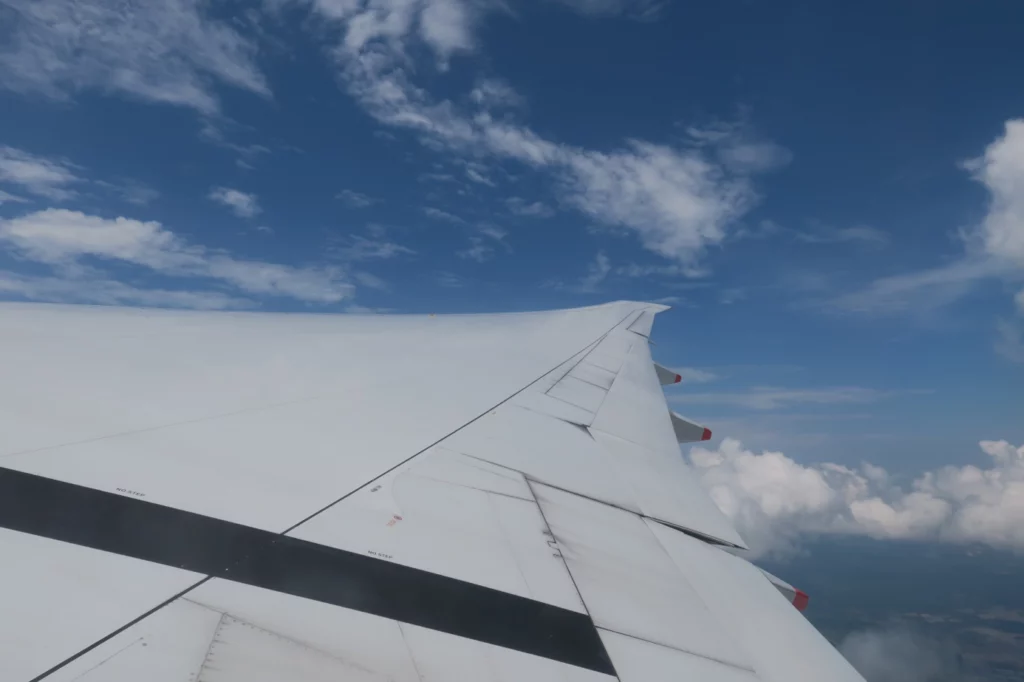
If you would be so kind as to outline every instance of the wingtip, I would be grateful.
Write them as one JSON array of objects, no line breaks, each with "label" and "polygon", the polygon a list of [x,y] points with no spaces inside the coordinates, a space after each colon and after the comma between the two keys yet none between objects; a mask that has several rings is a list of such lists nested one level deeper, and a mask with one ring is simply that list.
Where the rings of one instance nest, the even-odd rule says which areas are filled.
[{"label": "wingtip", "polygon": [[711,439],[712,435],[712,431],[708,428],[704,428],[701,439],[701,441],[707,441]]},{"label": "wingtip", "polygon": [[809,595],[801,590],[796,589],[793,599],[793,603],[797,610],[803,612],[807,608],[809,601]]},{"label": "wingtip", "polygon": [[682,378],[680,374],[676,374],[674,379],[673,383],[680,383],[682,380]]}]

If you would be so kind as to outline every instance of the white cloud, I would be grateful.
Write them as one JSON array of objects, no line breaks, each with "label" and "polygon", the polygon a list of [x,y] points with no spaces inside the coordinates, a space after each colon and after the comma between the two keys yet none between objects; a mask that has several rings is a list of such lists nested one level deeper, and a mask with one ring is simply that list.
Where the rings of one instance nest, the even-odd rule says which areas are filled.
[{"label": "white cloud", "polygon": [[685,274],[685,269],[680,266],[675,264],[669,265],[655,265],[647,264],[643,265],[632,263],[627,265],[618,267],[615,274],[633,278],[640,278],[654,276],[666,276],[671,277]]},{"label": "white cloud", "polygon": [[64,160],[40,157],[8,146],[0,146],[0,181],[17,185],[33,194],[57,201],[63,201],[75,196],[76,192],[68,187],[83,181],[72,171],[73,165]]},{"label": "white cloud", "polygon": [[389,289],[388,283],[381,278],[365,271],[355,271],[351,273],[353,279],[361,285],[370,288],[380,290],[385,290]]},{"label": "white cloud", "polygon": [[214,291],[198,291],[137,288],[118,281],[99,276],[90,276],[70,278],[26,276],[0,270],[0,297],[15,297],[36,301],[114,305],[131,305],[212,310],[250,308],[255,306],[254,301]]},{"label": "white cloud", "polygon": [[965,250],[963,255],[946,265],[878,279],[863,289],[837,297],[826,303],[826,308],[873,314],[898,314],[910,311],[931,311],[959,300],[969,293],[983,280],[998,277],[1017,280],[1024,276],[1024,118],[1006,121],[1004,134],[992,142],[981,156],[962,164],[988,191],[990,199],[986,215],[980,224],[962,234]]},{"label": "white cloud", "polygon": [[832,405],[837,404],[862,404],[876,401],[886,396],[885,392],[863,387],[837,387],[822,389],[794,389],[771,387],[756,387],[746,392],[686,393],[672,396],[671,402],[682,404],[712,404],[727,405],[758,410],[773,410],[785,408],[800,404]]},{"label": "white cloud", "polygon": [[1024,365],[1024,326],[1019,321],[1004,320],[997,320],[996,329],[997,334],[995,344],[995,348],[998,353],[1012,362]]},{"label": "white cloud", "polygon": [[219,106],[212,87],[213,80],[267,97],[270,91],[255,62],[256,45],[231,28],[204,15],[205,3],[194,0],[170,0],[148,3],[127,3],[116,0],[7,0],[13,11],[6,12],[5,42],[0,48],[0,86],[19,92],[36,93],[59,99],[77,91],[95,90],[125,94],[142,100],[190,107],[206,114],[216,113]]},{"label": "white cloud", "polygon": [[208,193],[208,198],[228,208],[236,215],[243,218],[251,218],[262,212],[255,194],[247,193],[236,189],[221,187],[215,187]]},{"label": "white cloud", "polygon": [[980,441],[980,447],[990,460],[989,466],[946,467],[920,475],[907,490],[895,485],[885,469],[865,463],[857,470],[831,463],[801,465],[779,452],[766,451],[759,454],[745,449],[739,441],[726,438],[715,451],[704,447],[692,447],[689,457],[708,492],[758,554],[790,551],[804,534],[844,533],[883,538],[900,538],[983,544],[1024,551],[1024,447],[1016,447],[1005,441]]},{"label": "white cloud", "polygon": [[471,101],[485,109],[502,108],[519,108],[525,106],[525,99],[506,82],[502,80],[493,78],[486,78],[478,81],[476,85],[471,91],[469,97]]},{"label": "white cloud", "polygon": [[756,173],[769,171],[788,164],[792,159],[792,155],[788,150],[773,142],[740,139],[723,147],[719,152],[719,157],[726,166],[734,171],[746,173]]},{"label": "white cloud", "polygon": [[494,225],[485,223],[475,226],[476,234],[469,236],[470,244],[466,249],[456,252],[456,256],[482,263],[493,257],[496,245],[502,245],[507,252],[511,250],[505,239],[507,235],[506,231]]},{"label": "white cloud", "polygon": [[371,315],[392,313],[395,310],[391,308],[371,307],[355,304],[353,304],[345,307],[344,312],[348,314]]},{"label": "white cloud", "polygon": [[726,122],[720,121],[703,128],[693,127],[687,128],[687,135],[698,144],[709,148],[725,167],[740,173],[763,173],[786,165],[792,161],[792,153],[778,144],[756,137],[744,121]]},{"label": "white cloud", "polygon": [[[254,169],[254,163],[260,156],[270,154],[272,149],[264,145],[256,143],[241,144],[229,140],[225,133],[225,128],[235,131],[250,131],[252,130],[220,114],[215,121],[209,118],[203,119],[200,135],[201,139],[216,146],[233,151],[239,155],[235,162],[237,166],[246,170]],[[295,149],[286,145],[285,148]]]},{"label": "white cloud", "polygon": [[1004,263],[986,258],[962,258],[944,266],[880,278],[874,281],[866,288],[833,298],[825,304],[835,310],[882,315],[900,314],[905,312],[926,313],[958,300],[968,293],[984,279],[1008,272]]},{"label": "white cloud", "polygon": [[837,243],[861,243],[867,245],[879,247],[889,243],[889,235],[883,231],[869,226],[859,225],[846,228],[834,228],[822,227],[814,231],[805,232],[801,231],[793,231],[794,236],[799,240],[808,243],[824,244]]},{"label": "white cloud", "polygon": [[620,15],[625,15],[631,18],[642,20],[651,20],[655,18],[666,4],[667,0],[554,0],[564,6],[586,16],[605,17]]},{"label": "white cloud", "polygon": [[528,202],[519,197],[511,197],[506,200],[506,205],[511,213],[521,216],[544,218],[548,218],[555,215],[554,209],[540,201]]},{"label": "white cloud", "polygon": [[[550,141],[506,115],[497,118],[487,111],[466,112],[450,100],[437,100],[411,82],[410,54],[425,43],[443,62],[454,53],[473,49],[472,32],[483,6],[454,4],[462,0],[428,0],[422,7],[403,0],[382,0],[369,9],[358,0],[348,3],[315,2],[313,6],[322,18],[342,29],[343,39],[333,53],[338,61],[342,79],[350,94],[380,123],[416,132],[427,146],[465,158],[516,162],[551,175],[563,202],[603,224],[634,231],[646,248],[683,264],[693,265],[707,247],[723,242],[728,226],[758,200],[747,175],[779,162],[778,154],[751,153],[736,162],[717,161],[698,146],[671,147],[632,139],[615,151],[597,151]],[[436,7],[439,14],[461,6],[443,39],[426,33],[416,19],[417,11],[427,12]],[[756,144],[744,137],[742,144]]]},{"label": "white cloud", "polygon": [[563,148],[562,160],[566,166],[561,179],[568,203],[600,222],[634,230],[647,250],[691,266],[707,246],[718,244],[725,238],[727,226],[753,205],[756,196],[745,178],[728,176],[724,171],[696,153],[634,140],[626,149],[610,153],[567,149]]},{"label": "white cloud", "polygon": [[156,222],[143,222],[123,217],[109,219],[61,209],[47,209],[16,218],[0,221],[0,239],[16,256],[52,266],[69,278],[76,278],[76,273],[89,272],[91,260],[112,261],[134,265],[167,276],[210,279],[250,294],[288,297],[316,303],[333,303],[352,296],[353,286],[341,279],[341,272],[333,269],[304,268],[257,261],[236,259],[229,254],[190,244]]},{"label": "white cloud", "polygon": [[454,273],[447,271],[438,271],[435,280],[438,285],[444,288],[462,288],[466,285],[467,281],[466,279]]},{"label": "white cloud", "polygon": [[481,237],[470,236],[470,245],[465,249],[455,252],[458,257],[481,263],[487,261],[493,256],[494,252],[493,246],[485,242]]},{"label": "white cloud", "polygon": [[29,200],[19,196],[11,194],[5,191],[0,190],[0,204],[7,203],[27,203]]},{"label": "white cloud", "polygon": [[339,245],[331,248],[331,254],[345,261],[384,260],[403,255],[414,255],[415,251],[405,246],[383,238],[368,238],[357,235],[350,235],[339,240]]},{"label": "white cloud", "polygon": [[145,206],[157,199],[160,195],[159,191],[133,180],[127,180],[119,182],[95,181],[94,184],[105,188],[119,195],[125,202],[138,206]]},{"label": "white cloud", "polygon": [[349,189],[344,189],[335,196],[351,208],[366,208],[380,201],[365,194]]},{"label": "white cloud", "polygon": [[467,164],[465,171],[467,178],[476,183],[490,187],[497,187],[496,183],[484,172],[479,164]]},{"label": "white cloud", "polygon": [[497,226],[487,223],[483,223],[476,226],[476,230],[482,235],[497,242],[501,242],[503,243],[508,235],[507,231]]},{"label": "white cloud", "polygon": [[564,285],[561,287],[574,293],[586,294],[597,293],[600,289],[601,284],[605,281],[612,270],[609,259],[603,252],[599,252],[595,257],[594,261],[589,264],[586,274],[576,282],[568,285]]},{"label": "white cloud", "polygon": [[425,215],[433,219],[453,224],[462,225],[466,223],[466,221],[460,217],[446,211],[432,207],[424,207],[422,210]]},{"label": "white cloud", "polygon": [[730,287],[718,290],[718,302],[724,305],[730,305],[747,298],[747,290],[742,287]]}]

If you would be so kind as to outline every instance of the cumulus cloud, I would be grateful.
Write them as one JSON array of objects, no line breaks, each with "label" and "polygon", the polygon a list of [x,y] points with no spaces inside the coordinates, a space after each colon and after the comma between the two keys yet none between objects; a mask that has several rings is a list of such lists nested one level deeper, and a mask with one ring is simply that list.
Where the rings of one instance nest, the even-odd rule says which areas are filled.
[{"label": "cumulus cloud", "polygon": [[[413,83],[410,56],[426,47],[442,64],[455,54],[474,50],[473,32],[486,6],[461,0],[428,0],[422,4],[393,0],[365,4],[359,0],[341,3],[319,0],[311,5],[320,18],[340,29],[342,36],[333,54],[338,61],[342,84],[364,109],[382,124],[414,131],[428,147],[472,160],[496,163],[513,162],[550,175],[564,205],[573,207],[599,223],[632,231],[645,247],[676,262],[693,265],[707,248],[723,241],[728,226],[757,202],[749,175],[784,162],[778,149],[725,131],[711,153],[711,143],[671,146],[630,139],[617,149],[599,151],[549,140],[515,119],[510,111],[497,116],[485,105],[466,110],[452,101],[437,99]],[[480,104],[509,100],[507,90],[492,83],[485,88],[478,85],[469,98]],[[428,14],[447,16],[445,31],[432,33],[424,19]],[[732,149],[731,160],[716,150]]]},{"label": "cumulus cloud", "polygon": [[1007,121],[1003,135],[988,146],[982,156],[965,164],[977,181],[983,184],[990,194],[990,202],[987,214],[981,226],[981,237],[986,251],[994,256],[1012,261],[1024,268],[1024,118]]},{"label": "cumulus cloud", "polygon": [[258,199],[255,194],[243,192],[239,190],[225,187],[215,187],[208,193],[208,198],[228,208],[236,215],[243,218],[252,218],[259,214],[262,210],[259,205]]},{"label": "cumulus cloud", "polygon": [[857,534],[880,538],[916,539],[983,544],[1024,551],[1024,446],[1017,447],[1005,441],[981,441],[979,447],[990,460],[987,466],[946,467],[920,475],[908,488],[897,486],[884,468],[865,463],[856,469],[832,463],[801,465],[780,452],[766,451],[758,453],[745,449],[739,441],[727,438],[715,449],[693,447],[688,457],[712,498],[737,527],[756,554],[785,553],[796,547],[802,534]]},{"label": "cumulus cloud", "polygon": [[41,157],[22,150],[6,146],[0,146],[0,182],[10,183],[16,185],[33,194],[57,201],[62,201],[74,197],[77,193],[70,187],[83,181],[74,172],[72,164],[65,160]]},{"label": "cumulus cloud", "polygon": [[316,303],[333,303],[352,296],[353,286],[342,280],[340,270],[295,267],[259,261],[238,259],[225,252],[212,250],[189,243],[157,222],[144,222],[122,217],[110,219],[62,209],[46,209],[8,220],[0,220],[0,241],[16,256],[52,267],[66,279],[98,279],[93,261],[116,262],[136,266],[166,276],[208,279],[249,294],[287,297]]},{"label": "cumulus cloud", "polygon": [[907,627],[896,624],[883,628],[853,632],[845,637],[837,648],[868,682],[952,682],[958,678],[956,652],[949,644],[926,636]]},{"label": "cumulus cloud", "polygon": [[212,83],[218,82],[264,96],[271,94],[265,80],[256,65],[256,45],[223,23],[212,20],[204,11],[207,4],[196,0],[167,0],[159,2],[123,2],[119,0],[7,0],[8,11],[3,14],[5,29],[0,47],[0,86],[19,92],[35,93],[54,98],[64,98],[81,90],[96,90],[124,94],[142,100],[189,107],[208,115],[219,111]]}]

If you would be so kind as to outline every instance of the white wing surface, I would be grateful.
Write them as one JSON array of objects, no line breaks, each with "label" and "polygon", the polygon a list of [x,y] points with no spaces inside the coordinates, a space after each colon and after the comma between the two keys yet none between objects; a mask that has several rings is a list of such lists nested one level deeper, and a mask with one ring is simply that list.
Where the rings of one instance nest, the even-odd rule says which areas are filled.
[{"label": "white wing surface", "polygon": [[745,543],[700,487],[679,453],[680,418],[669,414],[647,340],[659,305],[621,302],[587,308],[524,314],[445,316],[348,316],[181,312],[17,304],[0,304],[0,309],[0,522],[0,681],[313,682],[342,680],[564,682],[703,680],[707,682],[861,680],[760,571],[736,554]]}]

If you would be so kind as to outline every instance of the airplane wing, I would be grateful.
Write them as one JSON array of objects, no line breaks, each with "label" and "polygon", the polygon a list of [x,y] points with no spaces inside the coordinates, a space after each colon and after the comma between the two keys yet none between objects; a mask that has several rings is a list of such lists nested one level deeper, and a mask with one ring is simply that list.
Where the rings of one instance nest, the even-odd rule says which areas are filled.
[{"label": "airplane wing", "polygon": [[704,438],[705,428],[669,412],[647,341],[658,305],[620,302],[587,308],[523,314],[430,316],[355,316],[193,312],[24,304],[0,306],[0,680],[68,682],[249,682],[406,681],[655,682],[692,679],[710,682],[862,681],[765,574],[741,557],[744,541],[703,491],[679,453],[678,440]]}]

